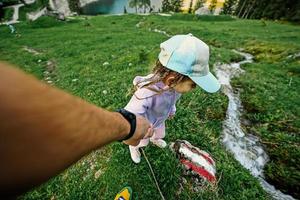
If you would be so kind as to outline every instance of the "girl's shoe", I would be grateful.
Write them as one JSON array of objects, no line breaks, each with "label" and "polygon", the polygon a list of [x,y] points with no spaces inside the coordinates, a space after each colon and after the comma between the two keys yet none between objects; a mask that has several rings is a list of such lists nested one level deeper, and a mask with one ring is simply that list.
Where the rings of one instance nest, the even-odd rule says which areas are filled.
[{"label": "girl's shoe", "polygon": [[130,146],[129,147],[131,158],[133,161],[133,162],[137,164],[140,163],[141,159],[141,155],[139,151],[139,148],[134,147]]},{"label": "girl's shoe", "polygon": [[150,140],[153,144],[157,146],[157,147],[164,148],[168,145],[167,144],[163,139],[154,139],[150,138]]}]

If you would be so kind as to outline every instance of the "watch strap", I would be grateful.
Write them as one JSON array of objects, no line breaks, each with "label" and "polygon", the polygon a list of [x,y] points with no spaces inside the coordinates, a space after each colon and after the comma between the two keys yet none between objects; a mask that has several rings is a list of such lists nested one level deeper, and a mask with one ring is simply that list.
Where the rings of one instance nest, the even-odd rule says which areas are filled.
[{"label": "watch strap", "polygon": [[125,140],[127,140],[133,136],[135,132],[136,128],[136,115],[123,108],[119,109],[116,111],[118,112],[129,122],[130,126],[130,131],[126,137],[118,141],[120,141],[121,142]]}]

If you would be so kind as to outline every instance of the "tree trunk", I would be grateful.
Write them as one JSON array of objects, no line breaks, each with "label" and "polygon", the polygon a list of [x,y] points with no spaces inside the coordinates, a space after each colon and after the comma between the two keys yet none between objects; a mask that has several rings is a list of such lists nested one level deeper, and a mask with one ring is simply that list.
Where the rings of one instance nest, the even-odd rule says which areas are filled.
[{"label": "tree trunk", "polygon": [[254,5],[254,2],[251,1],[252,3],[248,5],[243,14],[241,18],[247,18],[247,17],[249,13],[252,9]]},{"label": "tree trunk", "polygon": [[240,10],[239,9],[239,13],[237,15],[239,18],[244,8],[247,1],[248,0],[244,0],[243,4]]},{"label": "tree trunk", "polygon": [[252,5],[248,11],[245,17],[247,20],[248,18],[249,13],[253,10],[254,6],[254,4],[252,4]]}]

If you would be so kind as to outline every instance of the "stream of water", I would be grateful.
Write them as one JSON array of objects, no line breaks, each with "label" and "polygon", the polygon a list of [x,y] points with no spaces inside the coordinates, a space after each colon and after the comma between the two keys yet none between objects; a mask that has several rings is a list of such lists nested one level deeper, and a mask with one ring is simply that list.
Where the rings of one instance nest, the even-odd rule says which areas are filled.
[{"label": "stream of water", "polygon": [[243,166],[251,172],[251,174],[259,179],[261,185],[267,193],[268,192],[275,200],[294,200],[294,198],[289,195],[284,194],[280,191],[275,189],[275,187],[271,185],[264,180],[263,169],[269,158],[259,141],[259,138],[253,135],[244,133],[241,127],[240,117],[243,110],[239,95],[239,91],[233,89],[230,83],[231,79],[240,75],[245,71],[240,68],[241,64],[253,62],[253,56],[249,54],[240,52],[234,50],[234,52],[243,56],[244,56],[245,60],[237,63],[225,64],[218,63],[215,67],[216,71],[216,75],[222,85],[222,90],[224,94],[228,96],[229,102],[228,107],[226,115],[226,119],[223,123],[223,131],[222,133],[223,137],[222,141],[227,150],[228,150],[234,155],[235,159],[239,161]]}]

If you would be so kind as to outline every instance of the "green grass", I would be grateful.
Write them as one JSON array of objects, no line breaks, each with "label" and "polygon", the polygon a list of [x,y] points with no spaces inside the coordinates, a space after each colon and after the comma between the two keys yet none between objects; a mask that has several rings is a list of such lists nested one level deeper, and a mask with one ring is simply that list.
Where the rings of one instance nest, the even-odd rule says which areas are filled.
[{"label": "green grass", "polygon": [[14,9],[12,8],[5,8],[4,11],[4,15],[3,20],[6,21],[12,20],[13,15],[14,13]]},{"label": "green grass", "polygon": [[[262,137],[262,141],[271,142],[286,148],[276,148],[266,145],[272,160],[265,170],[269,180],[282,180],[283,173],[288,173],[288,181],[294,184],[294,188],[299,188],[299,169],[297,165],[299,158],[299,114],[299,60],[285,58],[286,56],[300,51],[300,27],[289,24],[282,24],[270,21],[246,20],[239,20],[226,17],[212,17],[195,18],[191,15],[176,15],[172,17],[128,15],[124,16],[103,16],[89,17],[85,20],[76,20],[68,22],[61,22],[45,17],[33,23],[21,23],[16,27],[21,36],[17,37],[4,31],[6,27],[0,27],[0,41],[0,60],[5,60],[15,64],[42,80],[47,69],[47,61],[50,60],[56,64],[50,75],[56,86],[97,105],[112,110],[125,106],[131,96],[132,79],[137,75],[146,75],[159,54],[159,44],[167,39],[165,35],[149,31],[149,28],[163,30],[170,34],[192,33],[207,43],[211,49],[210,65],[220,61],[227,63],[242,59],[230,50],[242,48],[256,55],[256,63],[243,66],[246,71],[244,75],[234,81],[234,85],[243,89],[241,95],[246,111],[245,117],[253,122],[252,132]],[[220,136],[228,102],[226,97],[221,93],[209,94],[198,88],[194,92],[184,95],[177,104],[177,112],[175,118],[167,122],[167,135],[165,139],[169,142],[178,139],[185,139],[202,149],[211,153],[217,164],[218,187],[214,189],[208,188],[195,193],[189,180],[181,194],[176,194],[180,187],[181,166],[169,149],[159,149],[152,146],[145,147],[145,151],[152,165],[163,193],[167,199],[269,199],[255,178],[236,161],[231,154],[224,150],[220,140]],[[119,143],[115,143],[102,150],[88,155],[61,174],[39,187],[23,195],[19,199],[111,199],[123,186],[131,186],[136,199],[160,199],[145,159],[137,166],[131,160],[127,146]],[[24,45],[42,53],[36,56],[23,50]],[[290,193],[289,183],[281,184]],[[141,21],[140,28],[134,26]],[[109,61],[107,67],[102,64]],[[292,128],[286,130],[286,124]],[[291,76],[293,81],[289,87]],[[97,179],[94,174],[100,175]],[[107,94],[102,93],[106,90]]]},{"label": "green grass", "polygon": [[252,122],[252,124],[244,127],[250,132],[260,136],[262,143],[266,145],[267,152],[271,160],[265,168],[265,174],[268,181],[278,186],[278,188],[285,192],[292,192],[295,197],[300,197],[300,170],[299,163],[300,152],[299,147],[300,139],[299,135],[300,131],[300,120],[299,115],[300,111],[299,92],[299,86],[300,82],[299,75],[300,59],[287,58],[292,50],[286,46],[269,43],[265,44],[254,44],[246,49],[255,55],[257,63],[243,66],[247,72],[244,76],[236,80],[235,84],[243,88],[241,95],[242,100],[247,112],[244,117]]}]

